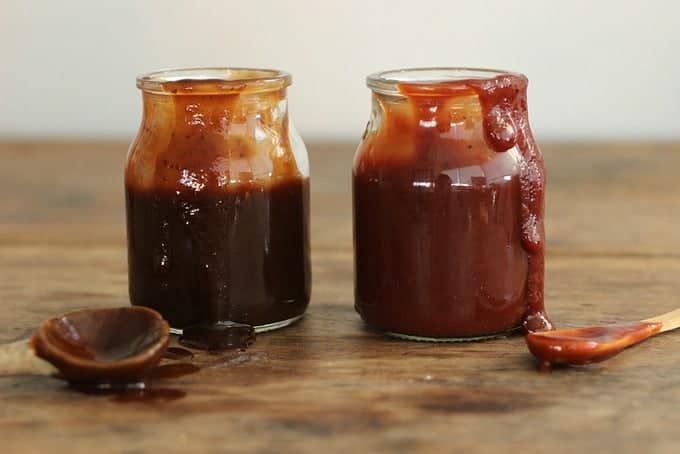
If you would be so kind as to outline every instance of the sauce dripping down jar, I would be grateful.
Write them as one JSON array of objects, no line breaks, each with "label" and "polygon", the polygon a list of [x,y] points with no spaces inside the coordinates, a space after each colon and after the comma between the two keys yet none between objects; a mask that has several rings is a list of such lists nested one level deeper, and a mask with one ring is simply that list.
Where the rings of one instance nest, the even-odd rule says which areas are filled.
[{"label": "sauce dripping down jar", "polygon": [[553,329],[543,305],[545,235],[543,226],[545,177],[544,161],[529,128],[526,98],[527,78],[523,75],[494,70],[455,68],[424,68],[387,71],[368,76],[367,83],[373,92],[371,117],[354,159],[353,178],[355,269],[355,308],[368,325],[389,335],[416,340],[447,341],[480,339],[505,334],[523,326],[527,332]]},{"label": "sauce dripping down jar", "polygon": [[288,325],[301,317],[308,305],[310,294],[309,224],[309,172],[307,150],[289,120],[286,93],[292,77],[284,71],[232,68],[201,68],[163,71],[140,76],[136,81],[143,94],[143,117],[140,129],[128,153],[125,180],[127,214],[129,289],[132,304],[150,307],[161,313],[176,333],[188,326],[219,326],[233,322],[253,325],[258,332]]}]

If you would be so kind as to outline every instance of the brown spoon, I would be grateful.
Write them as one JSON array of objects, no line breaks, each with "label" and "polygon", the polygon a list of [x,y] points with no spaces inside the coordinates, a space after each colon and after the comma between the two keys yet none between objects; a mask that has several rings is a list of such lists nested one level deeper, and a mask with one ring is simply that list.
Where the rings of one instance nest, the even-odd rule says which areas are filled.
[{"label": "brown spoon", "polygon": [[617,354],[626,348],[636,344],[656,334],[680,328],[680,308],[670,312],[654,317],[640,321],[618,323],[580,328],[529,333],[526,337],[529,350],[543,365],[558,364],[583,365],[603,361]]},{"label": "brown spoon", "polygon": [[147,308],[134,306],[130,307],[102,309],[86,309],[69,313],[44,321],[30,341],[20,341],[0,347],[0,375],[50,374],[59,376],[72,383],[93,385],[126,384],[140,382],[160,360],[167,348],[169,340],[169,326],[156,311]]}]

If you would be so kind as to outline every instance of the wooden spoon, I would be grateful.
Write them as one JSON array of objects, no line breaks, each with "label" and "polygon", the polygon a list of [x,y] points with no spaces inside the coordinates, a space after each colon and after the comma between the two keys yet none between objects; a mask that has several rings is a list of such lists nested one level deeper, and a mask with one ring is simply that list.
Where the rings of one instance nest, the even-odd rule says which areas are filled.
[{"label": "wooden spoon", "polygon": [[530,351],[543,365],[558,364],[583,365],[606,360],[628,347],[638,343],[653,335],[680,328],[680,308],[667,313],[640,321],[618,323],[580,328],[528,333],[526,339]]},{"label": "wooden spoon", "polygon": [[157,365],[167,348],[169,340],[169,326],[156,311],[142,307],[130,307],[103,309],[86,309],[69,313],[44,321],[31,339],[0,346],[0,375],[24,375],[28,374],[57,375],[74,384],[122,384],[139,382]]}]

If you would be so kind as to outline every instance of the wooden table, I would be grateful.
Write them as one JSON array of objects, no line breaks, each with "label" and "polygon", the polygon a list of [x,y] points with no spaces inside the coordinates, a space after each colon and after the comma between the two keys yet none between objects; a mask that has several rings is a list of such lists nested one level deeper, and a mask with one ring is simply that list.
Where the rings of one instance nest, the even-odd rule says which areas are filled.
[{"label": "wooden table", "polygon": [[[349,177],[353,144],[311,144],[313,201],[312,214],[314,291],[307,317],[295,327],[261,336],[245,354],[195,357],[202,370],[167,384],[187,392],[186,398],[166,402],[118,404],[109,397],[79,394],[55,379],[43,377],[0,377],[0,445],[4,452],[223,452],[229,449],[240,452],[385,452],[680,452],[680,333],[656,337],[602,364],[586,368],[557,370],[551,374],[538,374],[520,336],[480,343],[438,345],[390,340],[366,330],[353,310]],[[676,175],[680,166],[680,144],[607,144],[549,145],[543,146],[549,172],[548,213],[547,305],[559,326],[647,317],[680,306],[680,189]],[[44,318],[79,307],[128,305],[122,176],[126,143],[0,143],[0,329],[0,343],[23,338]]]}]

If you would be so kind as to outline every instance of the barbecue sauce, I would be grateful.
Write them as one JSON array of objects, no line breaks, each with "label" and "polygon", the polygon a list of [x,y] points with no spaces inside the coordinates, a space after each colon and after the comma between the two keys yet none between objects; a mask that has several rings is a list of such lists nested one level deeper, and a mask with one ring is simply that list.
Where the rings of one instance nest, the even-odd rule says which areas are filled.
[{"label": "barbecue sauce", "polygon": [[543,307],[544,265],[544,229],[543,225],[545,178],[543,159],[529,129],[526,99],[527,79],[519,75],[502,74],[490,79],[474,79],[435,83],[400,83],[398,87],[401,98],[375,93],[373,117],[355,157],[353,178],[355,234],[355,308],[370,326],[392,333],[429,338],[474,338],[507,332],[522,326],[529,332],[553,329]]}]

